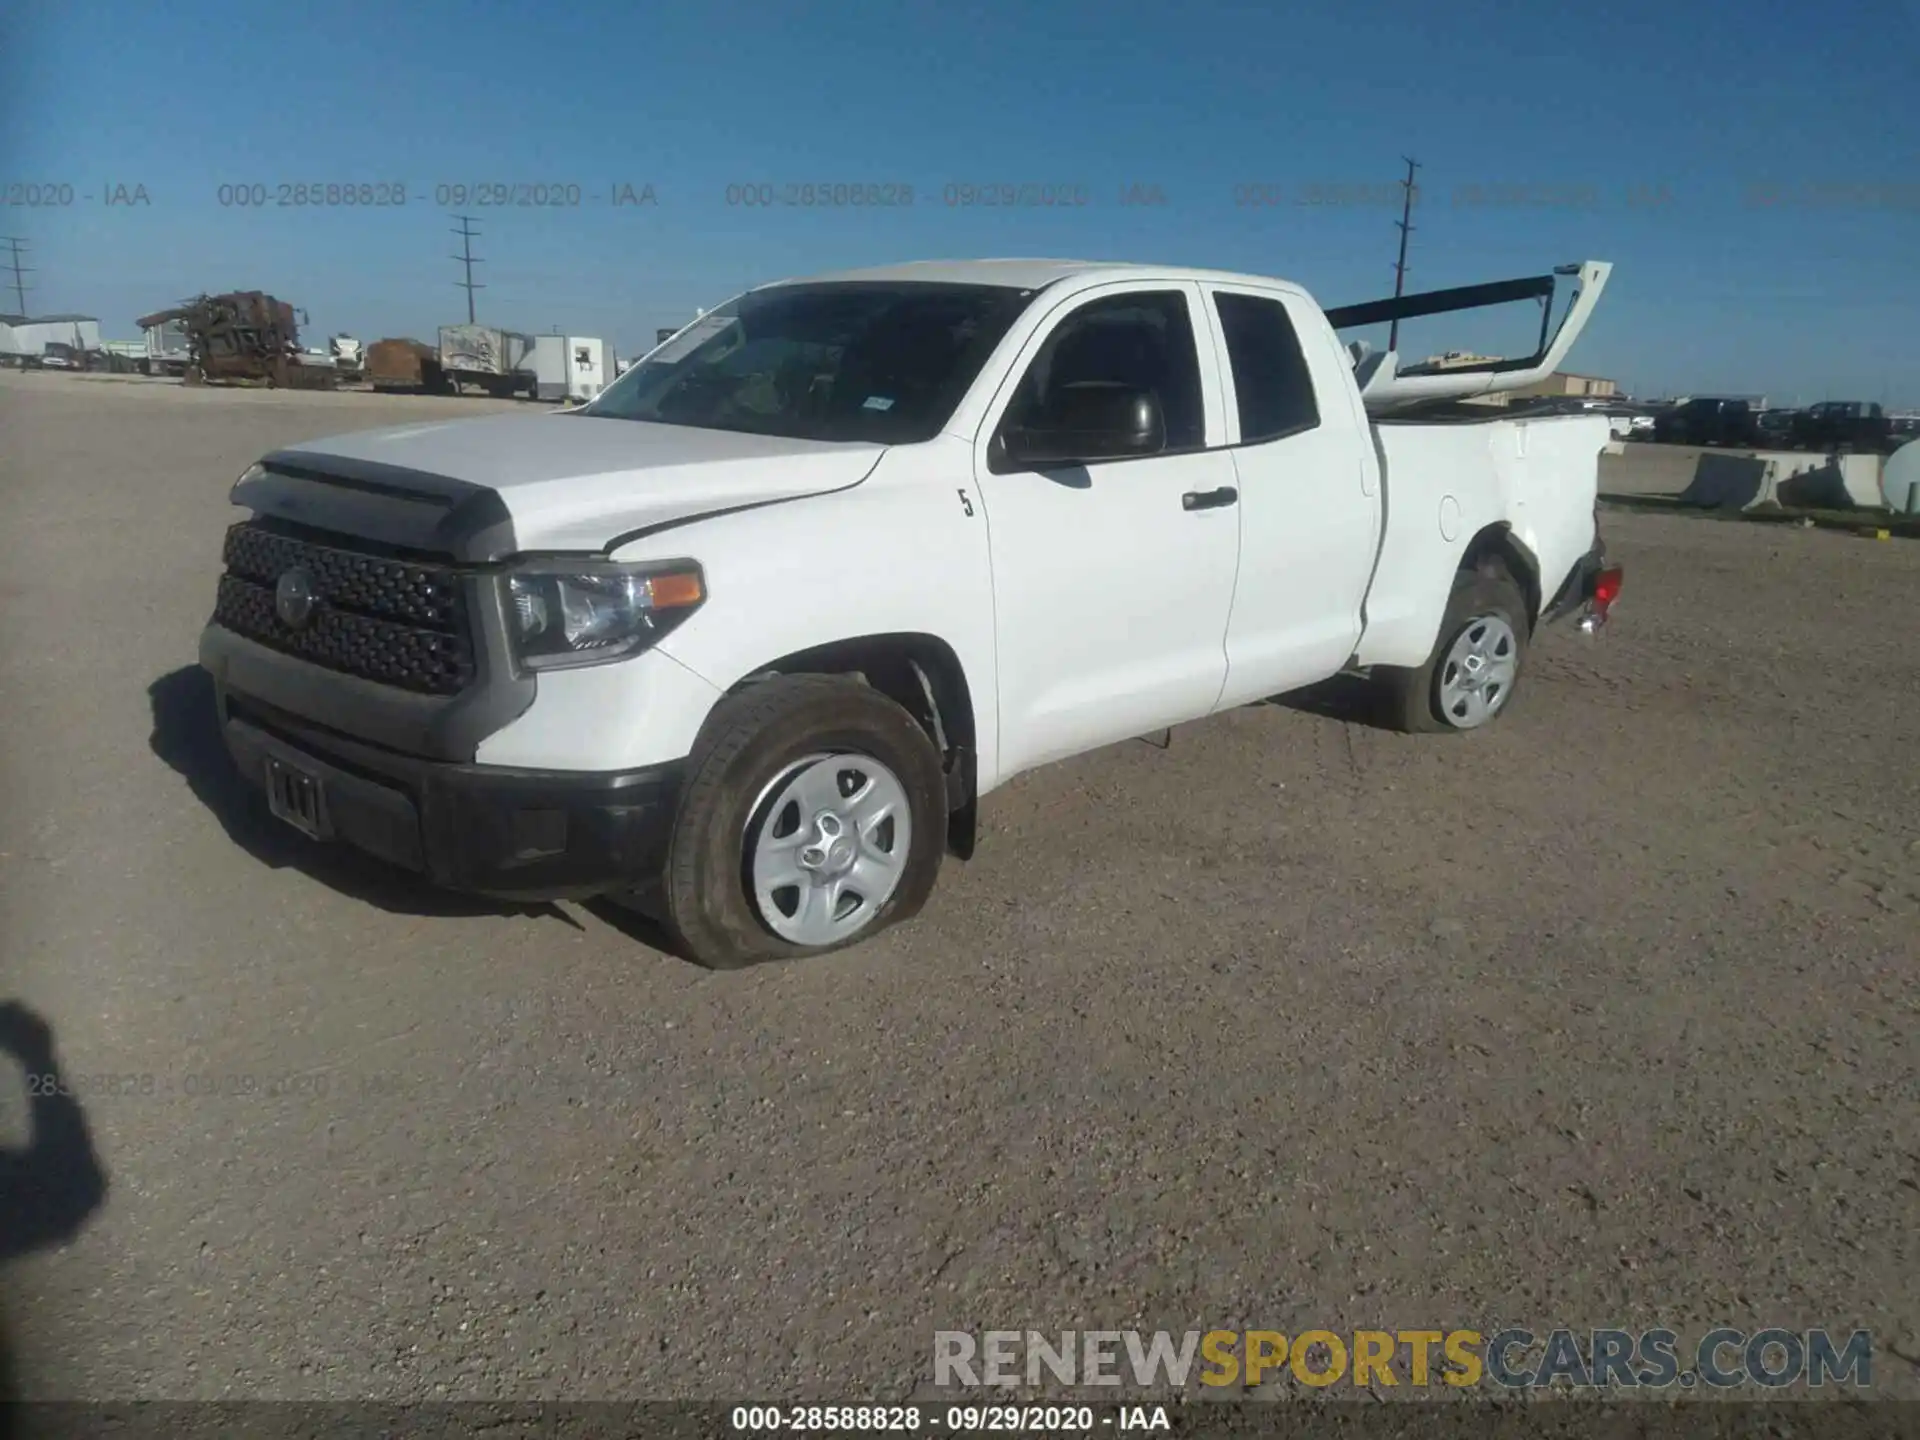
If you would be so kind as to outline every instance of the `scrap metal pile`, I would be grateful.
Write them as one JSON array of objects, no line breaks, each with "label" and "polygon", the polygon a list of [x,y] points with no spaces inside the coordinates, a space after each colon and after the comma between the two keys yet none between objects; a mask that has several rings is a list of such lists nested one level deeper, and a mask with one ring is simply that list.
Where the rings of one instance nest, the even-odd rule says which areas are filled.
[{"label": "scrap metal pile", "polygon": [[384,338],[366,348],[364,367],[366,376],[376,390],[423,390],[435,393],[451,393],[451,386],[442,368],[438,352],[417,340],[409,338]]},{"label": "scrap metal pile", "polygon": [[272,387],[332,389],[338,376],[334,367],[303,364],[294,307],[262,292],[239,292],[211,296],[201,295],[173,309],[142,318],[139,323],[143,330],[175,320],[184,327],[189,357],[184,378],[189,385],[211,382],[263,382]]}]

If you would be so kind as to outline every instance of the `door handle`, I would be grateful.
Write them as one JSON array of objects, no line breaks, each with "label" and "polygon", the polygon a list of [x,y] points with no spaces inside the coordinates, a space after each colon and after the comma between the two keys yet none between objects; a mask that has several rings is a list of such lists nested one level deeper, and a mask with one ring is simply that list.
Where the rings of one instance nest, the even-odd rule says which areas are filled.
[{"label": "door handle", "polygon": [[1182,497],[1182,509],[1190,511],[1204,509],[1218,508],[1235,504],[1238,497],[1237,489],[1231,486],[1223,486],[1210,491],[1185,492]]}]

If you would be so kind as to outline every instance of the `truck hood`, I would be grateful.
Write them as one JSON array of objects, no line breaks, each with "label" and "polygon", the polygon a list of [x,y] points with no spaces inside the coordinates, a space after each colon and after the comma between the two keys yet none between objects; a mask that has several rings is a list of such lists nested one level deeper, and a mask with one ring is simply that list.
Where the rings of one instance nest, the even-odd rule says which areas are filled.
[{"label": "truck hood", "polygon": [[235,487],[232,500],[263,514],[468,561],[491,561],[530,551],[601,551],[636,535],[722,512],[828,493],[858,484],[873,470],[885,447],[868,443],[831,443],[549,412],[413,424],[348,434],[272,452]]}]

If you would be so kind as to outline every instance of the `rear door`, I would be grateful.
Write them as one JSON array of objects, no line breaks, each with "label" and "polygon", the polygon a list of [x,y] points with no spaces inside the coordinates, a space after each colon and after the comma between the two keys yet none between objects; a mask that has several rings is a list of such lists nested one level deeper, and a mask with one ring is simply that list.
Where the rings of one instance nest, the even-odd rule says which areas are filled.
[{"label": "rear door", "polygon": [[608,382],[607,349],[605,341],[598,338],[569,337],[566,342],[567,356],[567,390],[569,398],[577,400],[590,400],[596,397]]},{"label": "rear door", "polygon": [[[1026,344],[977,439],[975,474],[991,541],[1003,775],[1209,714],[1227,673],[1224,645],[1239,545],[1236,476],[1224,445],[1225,423],[1213,344],[1195,284],[1162,282],[1111,285],[1061,301]],[[1166,418],[1167,449],[1153,456],[1037,470],[1012,469],[994,441],[1005,428],[1023,423],[1064,386],[1105,380],[1152,390]]]},{"label": "rear door", "polygon": [[1348,356],[1309,299],[1296,293],[1230,285],[1206,286],[1217,330],[1227,417],[1227,439],[1240,495],[1241,557],[1226,641],[1228,672],[1217,706],[1230,707],[1313,683],[1335,674],[1353,654],[1361,633],[1363,607],[1378,545],[1381,507],[1370,427],[1347,372]]}]

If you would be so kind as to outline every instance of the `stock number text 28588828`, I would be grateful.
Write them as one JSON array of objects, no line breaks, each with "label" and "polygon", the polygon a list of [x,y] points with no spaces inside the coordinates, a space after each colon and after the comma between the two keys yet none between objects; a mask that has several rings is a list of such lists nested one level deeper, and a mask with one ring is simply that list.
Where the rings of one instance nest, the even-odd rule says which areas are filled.
[{"label": "stock number text 28588828", "polygon": [[893,208],[913,206],[915,189],[909,184],[889,182],[856,182],[789,183],[745,182],[727,185],[724,200],[728,206],[755,208]]},{"label": "stock number text 28588828", "polygon": [[225,208],[388,208],[405,206],[408,199],[407,185],[401,182],[236,182],[219,185],[216,190],[216,203]]}]

